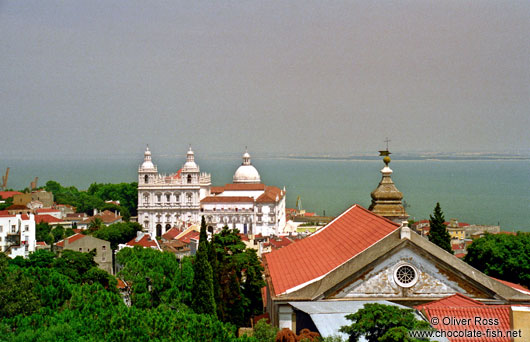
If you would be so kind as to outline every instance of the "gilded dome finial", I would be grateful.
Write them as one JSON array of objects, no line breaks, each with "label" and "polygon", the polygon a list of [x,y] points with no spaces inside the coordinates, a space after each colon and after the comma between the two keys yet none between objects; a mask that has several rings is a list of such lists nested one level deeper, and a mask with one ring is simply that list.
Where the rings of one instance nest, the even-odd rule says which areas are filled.
[{"label": "gilded dome finial", "polygon": [[390,156],[391,152],[389,152],[388,144],[391,140],[390,141],[387,137],[385,140],[386,146],[386,150],[379,151],[380,155],[384,157],[383,160],[387,167],[391,160]]}]

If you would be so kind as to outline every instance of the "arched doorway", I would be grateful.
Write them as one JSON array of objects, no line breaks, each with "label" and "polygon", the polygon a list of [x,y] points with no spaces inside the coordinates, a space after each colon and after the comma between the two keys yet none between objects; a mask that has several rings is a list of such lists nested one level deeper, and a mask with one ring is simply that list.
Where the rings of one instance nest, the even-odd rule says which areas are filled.
[{"label": "arched doorway", "polygon": [[156,227],[156,236],[159,237],[162,235],[162,226],[161,224],[157,224]]}]

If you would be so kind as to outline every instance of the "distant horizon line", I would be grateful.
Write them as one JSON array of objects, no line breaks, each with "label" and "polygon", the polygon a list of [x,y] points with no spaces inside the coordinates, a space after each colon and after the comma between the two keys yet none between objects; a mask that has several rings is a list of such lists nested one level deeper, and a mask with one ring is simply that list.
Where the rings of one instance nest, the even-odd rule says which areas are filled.
[{"label": "distant horizon line", "polygon": [[[526,150],[512,151],[403,151],[391,152],[391,159],[396,160],[480,160],[530,160],[530,149]],[[356,152],[344,153],[338,152],[316,153],[295,153],[255,152],[249,151],[253,159],[289,159],[312,160],[379,160],[381,158],[377,152]],[[55,153],[50,156],[41,155],[32,153],[33,154],[15,155],[0,154],[0,164],[2,159],[21,160],[77,160],[96,159],[105,160],[117,158],[122,159],[138,159],[139,153],[110,153],[101,154],[95,153],[89,154],[85,153],[81,154],[77,153]],[[209,152],[198,154],[199,159],[207,158],[220,159],[234,159],[241,158],[243,152]],[[181,153],[154,153],[153,157],[162,159],[173,158],[183,158],[186,154],[186,150]]]}]

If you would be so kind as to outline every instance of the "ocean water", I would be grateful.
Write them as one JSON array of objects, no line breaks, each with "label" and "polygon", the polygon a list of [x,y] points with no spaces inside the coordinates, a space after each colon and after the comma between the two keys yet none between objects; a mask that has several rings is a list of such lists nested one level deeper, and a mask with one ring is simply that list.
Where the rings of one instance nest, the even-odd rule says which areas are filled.
[{"label": "ocean water", "polygon": [[[515,231],[530,231],[530,160],[478,160],[466,161],[444,160],[393,160],[390,165],[393,170],[393,180],[409,205],[407,212],[415,219],[428,219],[436,203],[440,203],[446,219],[456,218],[460,221],[475,224],[501,225],[502,230]],[[300,196],[303,208],[321,215],[336,216],[355,203],[368,207],[371,201],[370,194],[377,186],[381,178],[380,169],[384,166],[381,160],[350,160],[253,158],[252,162],[258,169],[265,184],[287,189],[287,207],[295,207],[297,196]],[[117,157],[113,158],[88,158],[81,157],[59,160],[19,159],[0,159],[0,173],[4,173],[7,166],[11,168],[7,188],[24,189],[37,175],[41,186],[48,180],[56,180],[64,186],[74,185],[79,189],[86,189],[93,182],[106,183],[131,182],[137,180],[137,169],[142,159]],[[231,182],[234,171],[241,163],[241,158],[197,157],[197,161],[202,171],[211,173],[213,186]],[[153,157],[160,173],[174,173],[184,162],[184,157]]]}]

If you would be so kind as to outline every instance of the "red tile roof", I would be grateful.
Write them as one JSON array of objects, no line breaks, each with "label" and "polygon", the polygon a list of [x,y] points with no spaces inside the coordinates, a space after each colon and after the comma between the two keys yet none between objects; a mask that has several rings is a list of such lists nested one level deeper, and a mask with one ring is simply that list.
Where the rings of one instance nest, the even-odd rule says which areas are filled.
[{"label": "red tile roof", "polygon": [[276,202],[276,198],[280,199],[283,197],[282,192],[283,191],[278,188],[273,186],[266,186],[263,194],[259,196],[256,200],[256,202],[267,203],[272,203]]},{"label": "red tile roof", "polygon": [[124,281],[119,278],[117,278],[117,288],[120,289],[124,289],[128,286],[127,285]]},{"label": "red tile roof", "polygon": [[466,255],[466,253],[457,253],[455,254],[454,255],[454,256],[460,259],[464,258]]},{"label": "red tile roof", "polygon": [[189,244],[191,241],[191,239],[199,239],[200,233],[200,232],[195,231],[191,231],[186,234],[178,239],[180,241],[186,244]]},{"label": "red tile roof", "polygon": [[140,246],[146,248],[150,247],[157,248],[158,250],[159,247],[155,240],[152,240],[149,234],[144,234],[144,235],[140,237],[136,237],[129,241],[126,245],[131,246]]},{"label": "red tile roof", "polygon": [[224,187],[222,186],[213,186],[211,187],[210,188],[210,192],[213,194],[219,194],[223,192],[224,191]]},{"label": "red tile roof", "polygon": [[263,184],[243,184],[235,183],[233,184],[227,184],[224,186],[224,190],[227,191],[245,191],[245,190],[249,191],[254,190],[265,190],[266,186]]},{"label": "red tile roof", "polygon": [[15,191],[0,191],[0,198],[3,199],[7,199],[13,197],[13,196],[18,194],[22,194],[21,192]]},{"label": "red tile roof", "polygon": [[46,242],[42,241],[38,241],[37,240],[36,245],[41,246],[48,246]]},{"label": "red tile roof", "polygon": [[201,203],[254,203],[254,201],[253,197],[237,196],[209,196],[209,197],[202,198]]},{"label": "red tile roof", "polygon": [[281,236],[279,237],[271,237],[269,240],[268,244],[265,245],[271,245],[272,250],[276,250],[287,246],[295,242],[295,241],[292,240],[285,236]]},{"label": "red tile roof", "polygon": [[72,243],[84,237],[85,237],[85,235],[78,233],[69,237],[64,240],[62,240],[56,243],[56,246],[63,247],[64,247],[64,241],[66,240],[69,242],[67,243]]},{"label": "red tile roof", "polygon": [[430,308],[441,307],[441,308],[450,306],[450,307],[473,306],[486,305],[467,296],[457,293],[446,297],[442,299],[433,301],[426,304],[423,304],[415,307],[416,309],[421,310],[424,308]]},{"label": "red tile roof", "polygon": [[19,210],[21,209],[28,210],[28,207],[24,205],[18,205],[14,204],[10,206],[6,209],[11,210]]},{"label": "red tile roof", "polygon": [[303,284],[314,281],[328,273],[382,239],[399,228],[398,224],[377,215],[358,205],[354,205],[326,226],[314,234],[298,242],[265,255],[265,263],[273,285],[273,293],[278,295]]},{"label": "red tile roof", "polygon": [[10,215],[8,211],[9,210],[0,210],[0,216],[5,216]]},{"label": "red tile roof", "polygon": [[66,222],[61,219],[60,219],[48,214],[41,214],[39,215],[35,215],[35,219],[36,223],[43,223],[41,222],[50,223],[57,223]]},{"label": "red tile roof", "polygon": [[175,239],[175,237],[179,235],[182,231],[177,228],[173,227],[174,228],[169,229],[166,233],[162,235],[163,238],[167,240],[171,240]]},{"label": "red tile roof", "polygon": [[[431,325],[438,330],[448,333],[460,332],[464,336],[465,332],[470,332],[476,335],[480,332],[481,338],[474,337],[453,337],[448,340],[452,342],[474,342],[478,341],[485,342],[495,342],[512,341],[512,339],[507,337],[488,337],[486,331],[495,331],[499,330],[506,336],[506,332],[511,330],[510,317],[510,305],[478,305],[474,306],[469,306],[451,307],[445,306],[424,308],[422,311],[432,324],[433,318],[437,318],[438,324]],[[480,319],[480,323],[475,321],[476,317]],[[463,320],[470,324],[462,324]],[[482,320],[486,320],[485,324],[481,324]]]},{"label": "red tile roof", "polygon": [[503,280],[492,277],[489,278],[491,278],[517,290],[521,292],[523,292],[527,294],[530,294],[530,290],[527,288],[521,285]]},{"label": "red tile roof", "polygon": [[[479,331],[483,335],[479,338],[461,337],[454,337],[448,339],[453,342],[484,341],[512,341],[508,338],[495,338],[486,336],[486,330],[501,330],[505,336],[505,332],[511,329],[510,318],[510,305],[486,305],[461,294],[457,293],[448,297],[415,307],[424,313],[431,323],[433,318],[436,317],[439,323],[433,325],[436,329],[447,332],[452,331]],[[499,320],[493,324],[479,324],[475,321],[475,317],[479,317],[483,319]],[[468,324],[462,324],[462,319],[470,319]],[[451,321],[447,321],[447,317],[455,318]]]}]

